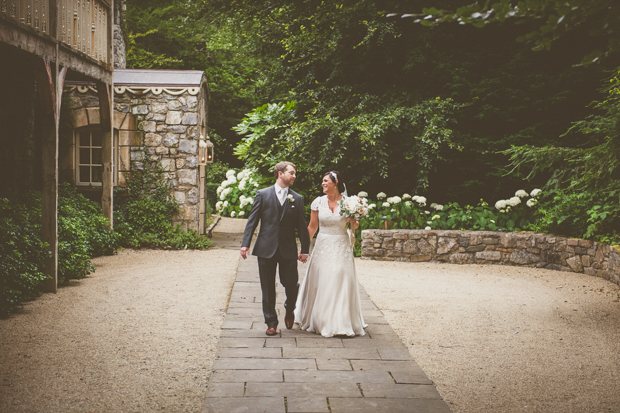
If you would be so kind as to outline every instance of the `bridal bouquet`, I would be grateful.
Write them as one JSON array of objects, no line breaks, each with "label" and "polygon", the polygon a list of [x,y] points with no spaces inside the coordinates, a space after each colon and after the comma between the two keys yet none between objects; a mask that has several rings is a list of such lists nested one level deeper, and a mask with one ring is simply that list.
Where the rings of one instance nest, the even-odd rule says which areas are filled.
[{"label": "bridal bouquet", "polygon": [[[344,197],[339,201],[340,211],[340,215],[347,217],[352,217],[358,220],[363,217],[367,216],[369,208],[367,200],[354,195],[349,197]],[[350,224],[348,221],[345,227],[350,228]]]}]

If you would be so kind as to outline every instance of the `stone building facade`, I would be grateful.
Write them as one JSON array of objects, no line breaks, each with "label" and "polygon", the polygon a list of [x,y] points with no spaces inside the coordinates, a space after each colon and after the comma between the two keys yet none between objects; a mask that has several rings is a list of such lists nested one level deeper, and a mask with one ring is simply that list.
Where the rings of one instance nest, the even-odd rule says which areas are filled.
[{"label": "stone building facade", "polygon": [[587,240],[562,237],[548,234],[478,231],[389,230],[363,230],[362,235],[362,257],[377,260],[404,261],[416,262],[427,261],[445,262],[455,264],[493,264],[532,267],[563,271],[583,273],[606,279],[620,286],[620,246],[610,246]]},{"label": "stone building facade", "polygon": [[[205,165],[199,165],[198,158],[199,142],[207,139],[208,90],[205,76],[203,71],[177,71],[114,69],[114,108],[113,112],[114,142],[114,185],[125,187],[133,171],[141,169],[145,155],[161,162],[166,177],[172,185],[173,194],[181,208],[175,216],[173,221],[185,230],[192,229],[204,234],[205,224]],[[60,173],[63,180],[71,182],[82,191],[97,191],[99,178],[96,131],[99,124],[99,103],[95,89],[90,84],[68,83],[65,90],[73,101],[73,136],[60,143]]]}]

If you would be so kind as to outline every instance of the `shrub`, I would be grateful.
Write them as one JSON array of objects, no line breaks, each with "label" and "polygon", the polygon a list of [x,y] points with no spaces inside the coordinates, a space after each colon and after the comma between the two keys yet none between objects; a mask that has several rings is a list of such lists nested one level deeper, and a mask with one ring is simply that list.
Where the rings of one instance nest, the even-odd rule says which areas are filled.
[{"label": "shrub", "polygon": [[58,225],[58,272],[59,282],[65,282],[69,279],[75,279],[82,278],[95,269],[91,262],[92,257],[103,255],[111,255],[118,247],[119,235],[109,228],[109,222],[101,213],[101,208],[99,204],[89,200],[80,194],[66,182],[59,186]]},{"label": "shrub", "polygon": [[[494,208],[482,200],[475,206],[467,205],[462,207],[457,203],[449,203],[444,205],[432,204],[427,208],[427,199],[421,196],[405,194],[400,196],[388,197],[382,193],[377,194],[378,201],[370,203],[371,207],[368,217],[360,224],[363,229],[372,228],[407,229],[475,230],[503,230],[514,231],[528,229],[532,220],[533,214],[530,208],[534,205],[536,198],[532,197],[526,202],[521,200],[531,196],[521,189],[510,199],[497,201]],[[534,192],[538,197],[539,191]]]},{"label": "shrub", "polygon": [[39,193],[32,192],[22,197],[0,198],[0,275],[0,315],[7,315],[22,301],[30,300],[40,294],[42,282],[48,277],[43,273],[44,259],[50,255],[47,244],[41,241],[40,235],[41,227],[41,202]]},{"label": "shrub", "polygon": [[179,209],[177,202],[171,195],[171,185],[165,176],[160,160],[150,160],[145,154],[141,169],[136,169],[128,181],[128,187],[115,190],[115,231],[119,233],[120,245],[126,247],[139,248],[146,247],[172,249],[207,249],[212,245],[210,240],[192,230],[183,231],[179,225],[175,226],[172,221],[173,216]]},{"label": "shrub", "polygon": [[620,244],[620,189],[608,191],[601,191],[597,193],[581,192],[570,192],[562,190],[550,190],[545,192],[545,196],[541,198],[539,205],[536,212],[535,219],[531,226],[534,231],[591,239],[608,244]]},{"label": "shrub", "polygon": [[[0,198],[0,272],[3,276],[0,280],[0,314],[7,314],[21,302],[34,298],[41,292],[41,286],[47,275],[43,274],[44,259],[50,255],[46,244],[41,240],[41,198],[38,192],[30,192],[26,194],[12,194],[10,198]],[[66,183],[59,186],[58,209],[58,276],[61,283],[73,278],[81,278],[94,269],[90,259],[95,256],[112,254],[117,249],[117,235],[108,228],[109,222],[100,212],[100,206],[79,194]]]},{"label": "shrub", "polygon": [[217,188],[216,192],[220,199],[216,204],[216,211],[222,215],[227,216],[241,218],[247,217],[250,211],[258,188],[261,182],[266,181],[253,170],[245,169],[239,172],[230,169],[226,174],[227,179]]}]

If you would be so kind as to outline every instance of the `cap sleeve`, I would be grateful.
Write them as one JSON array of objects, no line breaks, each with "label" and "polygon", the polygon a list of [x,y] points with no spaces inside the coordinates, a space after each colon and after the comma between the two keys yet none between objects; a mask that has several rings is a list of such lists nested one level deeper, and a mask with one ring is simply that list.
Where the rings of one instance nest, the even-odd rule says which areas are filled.
[{"label": "cap sleeve", "polygon": [[318,197],[312,202],[311,206],[311,210],[314,211],[318,211],[319,209],[320,204],[321,200],[322,197]]}]

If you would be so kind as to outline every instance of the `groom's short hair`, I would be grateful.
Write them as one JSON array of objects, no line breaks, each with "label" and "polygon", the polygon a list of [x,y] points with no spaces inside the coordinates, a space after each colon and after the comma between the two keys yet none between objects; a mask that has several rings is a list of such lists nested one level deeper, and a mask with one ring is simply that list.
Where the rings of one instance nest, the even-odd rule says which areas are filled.
[{"label": "groom's short hair", "polygon": [[291,162],[286,161],[282,161],[275,165],[274,169],[274,173],[276,180],[279,176],[279,172],[284,172],[287,168],[289,166],[296,170],[296,165]]}]

